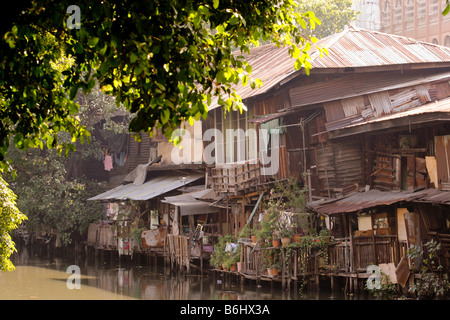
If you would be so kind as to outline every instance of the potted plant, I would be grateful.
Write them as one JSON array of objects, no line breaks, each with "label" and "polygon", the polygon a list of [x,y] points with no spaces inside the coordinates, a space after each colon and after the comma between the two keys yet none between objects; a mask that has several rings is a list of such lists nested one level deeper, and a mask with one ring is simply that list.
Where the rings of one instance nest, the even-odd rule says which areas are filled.
[{"label": "potted plant", "polygon": [[286,246],[290,244],[291,242],[291,238],[293,233],[291,229],[289,228],[284,228],[278,231],[280,232],[278,233],[281,239],[282,246]]},{"label": "potted plant", "polygon": [[210,260],[210,265],[214,266],[215,267],[219,270],[223,269],[222,268],[223,257],[219,255],[219,252],[215,250],[212,254]]},{"label": "potted plant", "polygon": [[322,242],[327,243],[331,241],[331,231],[326,228],[320,230],[319,235],[321,238]]},{"label": "potted plant", "polygon": [[237,263],[240,262],[240,252],[236,252],[238,253],[229,253],[224,263],[226,268],[228,269],[229,267],[230,271],[237,271]]},{"label": "potted plant", "polygon": [[246,225],[241,231],[239,234],[239,238],[242,239],[251,239],[252,242],[255,243],[257,238],[257,230],[256,230],[252,228],[248,225]]},{"label": "potted plant", "polygon": [[281,263],[278,261],[274,263],[271,268],[272,268],[272,275],[274,276],[278,276],[280,271],[281,271]]},{"label": "potted plant", "polygon": [[272,246],[275,247],[279,247],[280,245],[280,240],[278,239],[272,239]]},{"label": "potted plant", "polygon": [[275,249],[273,249],[269,247],[263,250],[264,258],[264,266],[266,269],[268,273],[268,275],[272,275],[272,267],[275,262],[278,261],[279,255],[279,250]]},{"label": "potted plant", "polygon": [[294,234],[293,235],[293,239],[292,239],[294,243],[299,243],[301,242],[302,234],[298,233]]},{"label": "potted plant", "polygon": [[269,206],[265,211],[263,218],[260,224],[260,229],[254,234],[257,236],[258,240],[264,242],[268,239],[275,238],[274,233],[276,225],[276,219],[277,215],[275,210]]},{"label": "potted plant", "polygon": [[225,235],[218,238],[218,242],[214,245],[214,249],[212,254],[211,257],[210,263],[218,268],[221,266],[226,268],[227,266],[226,260],[229,258],[230,254],[229,252],[226,252],[226,247],[228,243],[235,243],[235,237],[232,235]]}]

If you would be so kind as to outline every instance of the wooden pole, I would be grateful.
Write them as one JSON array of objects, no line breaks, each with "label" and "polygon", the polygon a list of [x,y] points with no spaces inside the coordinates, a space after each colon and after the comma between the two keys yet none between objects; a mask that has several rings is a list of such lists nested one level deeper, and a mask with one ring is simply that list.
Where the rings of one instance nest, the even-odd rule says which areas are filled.
[{"label": "wooden pole", "polygon": [[372,212],[371,213],[372,232],[372,237],[371,235],[372,241],[372,255],[373,261],[375,265],[378,265],[376,250],[376,245],[374,224],[374,216]]},{"label": "wooden pole", "polygon": [[282,275],[282,290],[285,290],[286,288],[286,265],[285,260],[286,262],[285,256],[286,258],[286,252],[284,248],[282,248],[281,251],[281,261],[283,261],[282,266],[282,271],[281,269]]},{"label": "wooden pole", "polygon": [[306,178],[307,171],[306,168],[306,154],[305,131],[304,133],[305,126],[305,122],[303,118],[301,118],[300,121],[300,127],[302,134],[302,138],[303,164],[304,178]]},{"label": "wooden pole", "polygon": [[348,223],[350,242],[350,271],[355,271],[355,254],[353,237],[351,227],[351,217],[349,214],[348,219],[349,219]]},{"label": "wooden pole", "polygon": [[227,197],[226,213],[227,230],[227,233],[230,233],[231,231],[229,217],[229,198]]},{"label": "wooden pole", "polygon": [[200,239],[200,267],[200,272],[202,276],[203,274],[203,239]]}]

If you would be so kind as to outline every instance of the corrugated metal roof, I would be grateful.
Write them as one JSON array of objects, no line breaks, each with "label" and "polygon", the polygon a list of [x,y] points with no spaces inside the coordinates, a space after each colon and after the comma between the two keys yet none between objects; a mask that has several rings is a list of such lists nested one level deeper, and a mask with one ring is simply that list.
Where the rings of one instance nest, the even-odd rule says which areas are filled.
[{"label": "corrugated metal roof", "polygon": [[393,35],[380,32],[360,29],[354,27],[350,27],[342,32],[324,39],[318,42],[316,46],[328,48],[329,55],[319,59],[317,53],[314,54],[312,64],[313,68],[349,68],[394,65],[403,64],[439,62],[448,62],[450,55],[450,48],[429,43],[421,42],[417,40],[397,35]]},{"label": "corrugated metal roof", "polygon": [[151,179],[141,185],[135,185],[132,183],[118,186],[110,190],[89,199],[87,200],[148,200],[165,193],[174,190],[204,177],[204,174],[190,174],[185,176],[181,175],[162,175]]},{"label": "corrugated metal roof", "polygon": [[[450,62],[450,48],[433,44],[422,42],[406,37],[361,29],[354,27],[350,27],[339,33],[328,37],[317,42],[310,51],[312,69],[311,74],[317,69],[352,68],[429,63],[441,63]],[[252,68],[252,77],[260,79],[264,85],[259,89],[251,89],[250,85],[243,87],[240,83],[233,86],[237,93],[244,99],[264,93],[281,83],[302,72],[294,69],[295,60],[290,57],[287,46],[278,48],[273,44],[269,44],[252,49],[249,56],[244,55]],[[321,57],[315,47],[327,48],[329,55]],[[211,102],[210,110],[218,107],[217,98]]]},{"label": "corrugated metal roof", "polygon": [[423,196],[422,196],[414,201],[418,202],[433,203],[450,205],[450,192],[436,189],[427,189],[420,192]]},{"label": "corrugated metal roof", "polygon": [[385,115],[362,122],[351,124],[337,128],[332,130],[341,129],[345,129],[374,123],[392,120],[410,116],[412,116],[433,113],[450,113],[450,98],[446,98],[438,101],[431,102],[421,106],[412,106],[412,108],[402,112],[393,113]]},{"label": "corrugated metal roof", "polygon": [[435,189],[427,189],[416,192],[412,191],[396,191],[388,192],[376,190],[371,190],[364,192],[355,193],[340,199],[335,199],[327,202],[319,201],[308,203],[308,208],[320,214],[329,215],[355,212],[379,206],[392,205],[392,204],[404,201],[409,202],[414,202],[437,203],[450,205],[450,192],[443,191]]},{"label": "corrugated metal roof", "polygon": [[315,203],[309,203],[308,207],[318,213],[328,215],[333,214],[354,212],[382,205],[390,205],[417,196],[417,194],[410,192],[385,192],[377,190],[370,190],[368,191],[355,193],[341,199],[337,199],[331,203],[323,204],[319,202]]},{"label": "corrugated metal roof", "polygon": [[[295,71],[294,66],[295,61],[290,57],[287,47],[281,47],[279,48],[272,44],[269,44],[251,49],[251,55],[243,55],[252,68],[252,77],[255,79],[260,79],[263,83],[263,87],[252,89],[249,84],[243,87],[241,83],[232,86],[240,96],[244,99],[264,93],[268,91],[282,80]],[[209,111],[219,106],[217,103],[218,97],[212,99]]]},{"label": "corrugated metal roof", "polygon": [[[210,202],[198,200],[198,197],[204,196],[206,191],[200,191],[178,195],[178,196],[165,197],[165,199],[160,202],[172,204],[179,207],[182,216],[187,215],[199,214],[214,213],[218,212],[218,208],[210,205]],[[209,191],[208,189],[205,190]]]},{"label": "corrugated metal roof", "polygon": [[293,108],[331,101],[338,99],[342,99],[356,97],[366,94],[370,94],[385,91],[427,84],[431,82],[439,81],[450,80],[450,72],[445,72],[441,73],[425,74],[422,76],[401,74],[391,75],[387,77],[381,73],[379,76],[367,77],[364,73],[352,74],[340,78],[334,79],[311,85],[305,85],[291,88],[289,91],[292,107]]}]

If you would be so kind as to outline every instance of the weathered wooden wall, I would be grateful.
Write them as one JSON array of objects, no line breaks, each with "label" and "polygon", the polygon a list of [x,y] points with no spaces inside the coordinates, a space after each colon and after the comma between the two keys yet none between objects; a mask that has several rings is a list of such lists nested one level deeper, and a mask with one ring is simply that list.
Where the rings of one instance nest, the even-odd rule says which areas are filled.
[{"label": "weathered wooden wall", "polygon": [[332,195],[336,193],[343,193],[347,188],[354,189],[363,185],[363,158],[360,140],[359,138],[354,138],[334,142],[328,141],[317,146],[317,166],[316,170],[320,185],[320,193],[323,195]]}]

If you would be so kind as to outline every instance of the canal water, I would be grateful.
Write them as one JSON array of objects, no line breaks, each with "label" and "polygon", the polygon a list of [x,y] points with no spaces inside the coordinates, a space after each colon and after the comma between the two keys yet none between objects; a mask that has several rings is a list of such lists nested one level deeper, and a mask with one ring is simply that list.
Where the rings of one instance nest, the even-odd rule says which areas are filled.
[{"label": "canal water", "polygon": [[[16,254],[11,258],[15,266],[15,271],[0,273],[0,300],[31,300],[35,299],[44,300],[128,300],[132,299],[147,300],[292,300],[300,299],[313,300],[333,300],[364,299],[364,296],[346,296],[340,293],[333,293],[329,290],[322,289],[318,292],[307,293],[301,296],[294,293],[283,293],[280,287],[276,285],[272,287],[264,283],[260,287],[251,281],[242,286],[236,281],[226,282],[219,276],[204,276],[168,275],[164,274],[163,266],[159,266],[155,269],[152,265],[139,266],[126,260],[106,261],[100,264],[85,259],[71,260],[58,258],[44,259],[30,255],[25,248],[22,252]],[[74,274],[67,273],[69,266],[78,266],[80,273],[76,280]]]}]

